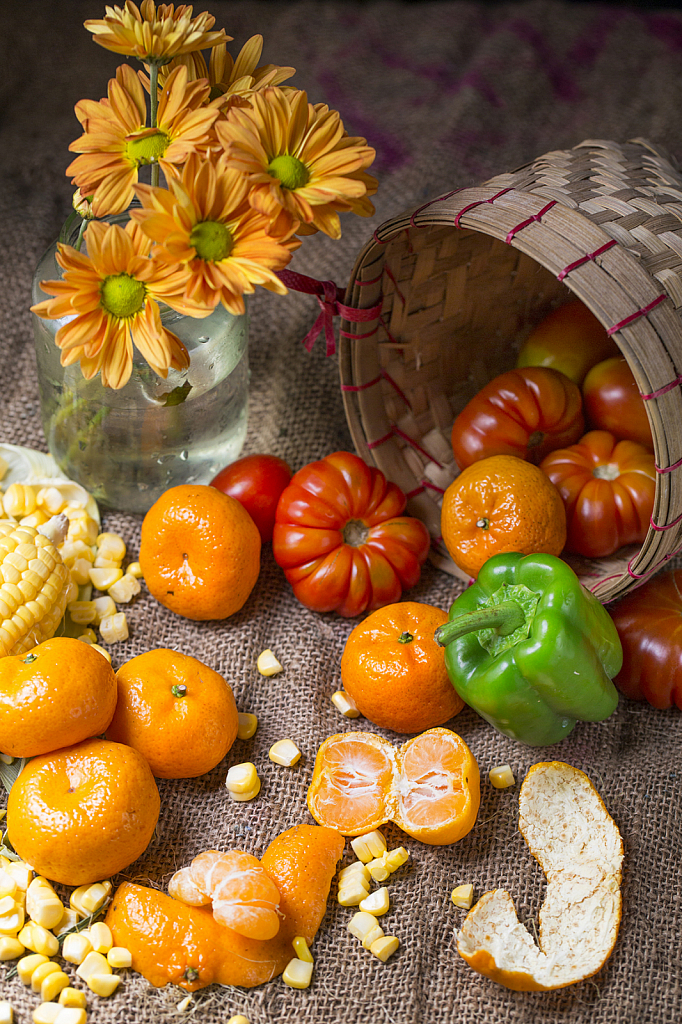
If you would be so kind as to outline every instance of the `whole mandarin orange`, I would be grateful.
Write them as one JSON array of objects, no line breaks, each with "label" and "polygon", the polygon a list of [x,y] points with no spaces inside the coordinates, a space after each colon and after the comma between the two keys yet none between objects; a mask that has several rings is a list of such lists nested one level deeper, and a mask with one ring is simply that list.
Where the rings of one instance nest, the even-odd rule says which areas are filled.
[{"label": "whole mandarin orange", "polygon": [[146,514],[142,523],[139,561],[144,579],[150,592],[162,604],[178,614],[194,620],[224,619],[241,609],[251,593],[259,574],[261,539],[256,525],[239,501],[208,485],[188,484],[174,487],[164,492]]},{"label": "whole mandarin orange", "polygon": [[475,462],[460,473],[445,492],[441,512],[441,531],[444,543],[457,566],[474,579],[483,565],[493,554],[507,552],[560,554],[566,542],[566,516],[563,502],[558,490],[538,467],[515,456],[497,455]]},{"label": "whole mandarin orange", "polygon": [[88,739],[78,744],[34,758],[27,763],[11,788],[7,806],[7,831],[14,850],[39,874],[52,881],[74,886],[91,883],[119,872],[132,863],[144,852],[152,837],[160,811],[159,793],[149,765],[139,752],[128,746],[101,739]]},{"label": "whole mandarin orange", "polygon": [[63,637],[46,640],[27,653],[0,658],[0,751],[15,757],[32,757],[50,752],[104,732],[111,721],[116,703],[116,677],[107,659],[90,645],[75,639]]},{"label": "whole mandarin orange", "polygon": [[159,648],[144,653],[123,664],[116,673],[118,696],[115,712],[106,734],[108,739],[131,746],[143,754],[156,778],[192,778],[212,770],[225,756],[233,744],[237,734],[238,714],[232,690],[220,674],[193,657],[169,649]]},{"label": "whole mandarin orange", "polygon": [[354,628],[347,640],[341,660],[341,675],[344,688],[365,718],[376,725],[402,733],[418,733],[444,723],[461,711],[464,705],[451,683],[445,665],[444,649],[439,647],[434,638],[435,630],[449,619],[446,612],[431,605],[412,602],[399,602],[377,610]]}]

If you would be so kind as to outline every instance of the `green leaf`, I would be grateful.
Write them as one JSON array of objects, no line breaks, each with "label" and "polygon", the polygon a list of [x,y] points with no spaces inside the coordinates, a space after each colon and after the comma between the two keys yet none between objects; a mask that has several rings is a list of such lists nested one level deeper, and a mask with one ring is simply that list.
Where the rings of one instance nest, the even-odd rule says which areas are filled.
[{"label": "green leaf", "polygon": [[162,405],[168,407],[178,405],[184,402],[192,389],[192,385],[187,381],[182,385],[176,387],[164,395]]},{"label": "green leaf", "polygon": [[0,780],[8,794],[27,761],[27,758],[17,758],[10,765],[6,764],[0,760]]}]

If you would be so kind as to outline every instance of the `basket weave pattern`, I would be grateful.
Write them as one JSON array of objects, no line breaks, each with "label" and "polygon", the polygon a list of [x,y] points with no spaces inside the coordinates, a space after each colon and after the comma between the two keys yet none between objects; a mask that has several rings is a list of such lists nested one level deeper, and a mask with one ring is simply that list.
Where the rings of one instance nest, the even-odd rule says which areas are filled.
[{"label": "basket weave pattern", "polygon": [[382,224],[357,258],[346,295],[347,305],[376,312],[375,318],[361,323],[341,322],[340,375],[347,418],[356,450],[408,493],[408,512],[423,519],[432,534],[434,562],[459,576],[440,539],[440,507],[443,492],[458,473],[449,439],[454,418],[481,387],[496,375],[513,367],[522,342],[547,313],[575,296],[593,312],[616,341],[627,360],[645,402],[653,434],[657,478],[656,495],[649,531],[642,546],[623,549],[609,559],[572,561],[582,580],[604,602],[620,596],[663,566],[682,545],[682,178],[668,155],[640,138],[626,144],[589,140],[570,150],[547,153],[526,167],[496,177],[478,187],[456,190]]}]

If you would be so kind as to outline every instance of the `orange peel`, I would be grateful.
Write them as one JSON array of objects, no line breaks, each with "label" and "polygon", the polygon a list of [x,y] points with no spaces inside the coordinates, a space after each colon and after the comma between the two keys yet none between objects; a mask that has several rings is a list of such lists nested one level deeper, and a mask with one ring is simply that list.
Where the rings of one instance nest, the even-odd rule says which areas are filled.
[{"label": "orange peel", "polygon": [[519,795],[519,829],[547,878],[546,896],[539,914],[539,947],[518,919],[510,894],[501,888],[485,893],[467,916],[457,938],[458,952],[474,970],[515,991],[551,990],[579,982],[598,972],[614,949],[621,917],[621,869],[624,851],[620,832],[594,787],[583,771],[562,762],[553,761],[534,764],[525,779]]}]

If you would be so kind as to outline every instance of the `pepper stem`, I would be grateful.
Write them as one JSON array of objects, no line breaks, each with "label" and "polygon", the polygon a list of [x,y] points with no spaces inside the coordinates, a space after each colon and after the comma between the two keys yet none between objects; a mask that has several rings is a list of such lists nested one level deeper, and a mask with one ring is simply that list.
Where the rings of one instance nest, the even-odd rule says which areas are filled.
[{"label": "pepper stem", "polygon": [[458,638],[471,632],[486,629],[494,629],[499,636],[507,636],[523,625],[526,620],[526,615],[520,604],[513,600],[509,600],[496,605],[483,608],[460,615],[439,627],[434,634],[434,638],[437,644],[444,647]]}]

